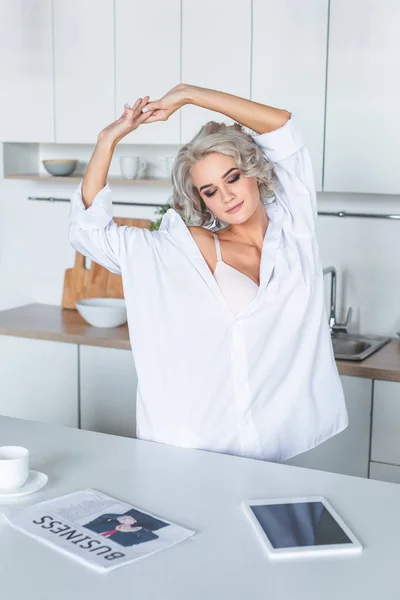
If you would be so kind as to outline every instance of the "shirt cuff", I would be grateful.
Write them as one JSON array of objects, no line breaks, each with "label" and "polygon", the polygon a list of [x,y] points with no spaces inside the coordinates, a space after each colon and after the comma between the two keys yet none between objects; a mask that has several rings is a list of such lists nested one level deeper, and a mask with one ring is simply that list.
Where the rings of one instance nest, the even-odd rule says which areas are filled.
[{"label": "shirt cuff", "polygon": [[76,190],[71,197],[71,201],[69,217],[70,221],[77,224],[82,229],[87,230],[104,229],[113,217],[112,212],[112,193],[108,182],[96,195],[90,207],[86,208],[82,199],[82,185],[83,181],[81,181]]},{"label": "shirt cuff", "polygon": [[278,162],[294,154],[302,148],[305,144],[305,138],[299,124],[298,119],[295,113],[291,113],[291,117],[284,125],[277,129],[263,134],[257,134],[253,135],[254,141],[262,150],[265,157],[273,163]]}]

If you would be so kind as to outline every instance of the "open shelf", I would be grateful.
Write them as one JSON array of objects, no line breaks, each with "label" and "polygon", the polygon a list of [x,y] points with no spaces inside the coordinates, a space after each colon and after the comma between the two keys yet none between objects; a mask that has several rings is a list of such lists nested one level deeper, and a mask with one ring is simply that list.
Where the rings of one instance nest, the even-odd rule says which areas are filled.
[{"label": "open shelf", "polygon": [[[34,174],[10,174],[4,176],[4,179],[16,179],[35,180],[43,182],[69,182],[67,181],[78,183],[83,179],[84,175],[76,176],[50,176]],[[120,176],[111,176],[106,179],[111,183],[119,183],[139,185],[152,185],[171,186],[171,180],[167,179],[149,179],[127,179]]]},{"label": "open shelf", "polygon": [[[0,143],[0,178],[11,180],[26,180],[36,184],[46,183],[53,184],[68,183],[77,184],[83,179],[94,148],[90,145],[77,144],[73,145],[9,142]],[[124,145],[124,147],[116,148],[110,164],[107,180],[112,184],[121,184],[138,186],[155,187],[161,190],[172,186],[171,177],[167,174],[164,163],[166,158],[176,154],[177,149],[172,150],[169,146],[145,146],[141,147]],[[134,179],[123,178],[120,163],[121,156],[139,156],[147,161],[147,168],[145,173]],[[43,160],[48,159],[72,158],[78,161],[75,171],[69,175],[63,176],[54,176],[47,172],[43,165]]]}]

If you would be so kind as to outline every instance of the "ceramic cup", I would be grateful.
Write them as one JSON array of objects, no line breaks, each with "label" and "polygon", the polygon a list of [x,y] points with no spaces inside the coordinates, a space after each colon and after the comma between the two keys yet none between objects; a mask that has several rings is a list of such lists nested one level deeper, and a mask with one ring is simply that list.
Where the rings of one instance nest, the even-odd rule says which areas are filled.
[{"label": "ceramic cup", "polygon": [[133,179],[137,177],[139,178],[143,176],[147,167],[147,161],[139,156],[121,156],[120,159],[120,166],[123,177],[127,179]]},{"label": "ceramic cup", "polygon": [[165,157],[161,158],[161,167],[164,173],[167,177],[171,177],[172,167],[174,163],[175,159],[175,157],[174,157],[168,156],[170,157]]},{"label": "ceramic cup", "polygon": [[11,492],[21,487],[27,480],[29,473],[29,452],[27,448],[16,446],[0,446],[0,492]]}]

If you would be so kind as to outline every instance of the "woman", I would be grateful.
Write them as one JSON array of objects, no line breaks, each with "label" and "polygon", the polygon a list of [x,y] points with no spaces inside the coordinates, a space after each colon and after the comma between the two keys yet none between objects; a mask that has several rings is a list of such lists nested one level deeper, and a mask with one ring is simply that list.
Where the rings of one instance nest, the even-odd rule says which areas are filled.
[{"label": "woman", "polygon": [[[273,461],[284,461],[319,444],[347,427],[347,413],[333,353],[324,300],[323,276],[315,233],[316,199],[310,158],[295,114],[218,91],[180,84],[159,100],[150,103],[148,96],[127,107],[121,117],[102,131],[82,182],[71,198],[70,241],[75,249],[123,277],[130,338],[138,376],[137,407],[137,436],[143,439]],[[166,212],[158,232],[116,225],[112,218],[112,194],[106,177],[117,141],[141,125],[166,120],[179,108],[189,103],[222,113],[238,123],[232,126],[208,122],[191,142],[180,149],[172,171],[173,207]],[[247,134],[239,123],[253,131]]]}]

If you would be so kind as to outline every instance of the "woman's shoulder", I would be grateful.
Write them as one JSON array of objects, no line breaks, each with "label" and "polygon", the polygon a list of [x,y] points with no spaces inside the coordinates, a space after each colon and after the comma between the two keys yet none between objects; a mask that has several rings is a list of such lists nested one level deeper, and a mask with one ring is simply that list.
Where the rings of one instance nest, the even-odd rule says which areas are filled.
[{"label": "woman's shoulder", "polygon": [[212,240],[213,238],[213,233],[209,230],[203,227],[199,226],[188,226],[188,229],[193,237],[194,237],[196,241],[197,239],[202,240]]},{"label": "woman's shoulder", "polygon": [[188,230],[189,230],[196,243],[200,249],[204,252],[213,252],[215,247],[215,240],[214,236],[218,235],[218,231],[214,232],[210,230],[200,226],[188,226]]},{"label": "woman's shoulder", "polygon": [[188,226],[188,229],[190,232],[199,249],[211,270],[214,270],[215,266],[215,248],[213,232],[200,226]]}]

